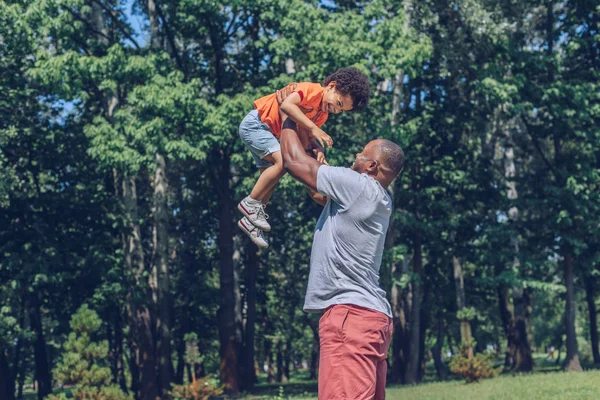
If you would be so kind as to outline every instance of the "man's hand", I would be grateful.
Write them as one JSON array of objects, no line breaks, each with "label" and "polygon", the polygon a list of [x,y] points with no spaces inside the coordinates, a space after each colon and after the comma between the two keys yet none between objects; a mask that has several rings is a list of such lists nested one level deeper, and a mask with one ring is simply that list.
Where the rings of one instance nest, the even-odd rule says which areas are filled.
[{"label": "man's hand", "polygon": [[276,98],[279,106],[282,104],[286,97],[288,97],[291,93],[295,91],[297,87],[297,82],[296,84],[295,82],[288,85],[281,89],[276,91]]},{"label": "man's hand", "polygon": [[323,147],[327,146],[327,147],[331,148],[333,144],[333,141],[331,137],[322,130],[319,128],[315,126],[310,132],[312,137]]},{"label": "man's hand", "polygon": [[313,201],[322,206],[325,206],[326,204],[329,199],[328,197],[321,194],[311,188],[307,186],[306,187],[309,195]]}]

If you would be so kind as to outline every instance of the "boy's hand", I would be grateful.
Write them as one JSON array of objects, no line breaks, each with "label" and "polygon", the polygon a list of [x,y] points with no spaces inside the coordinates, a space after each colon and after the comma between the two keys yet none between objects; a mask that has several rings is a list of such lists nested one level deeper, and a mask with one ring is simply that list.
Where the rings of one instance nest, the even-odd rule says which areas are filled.
[{"label": "boy's hand", "polygon": [[296,90],[297,86],[297,82],[296,84],[295,82],[288,85],[281,89],[276,91],[276,98],[279,106],[282,104],[286,97],[288,97],[292,92]]},{"label": "boy's hand", "polygon": [[329,166],[329,165],[325,157],[324,150],[323,148],[317,148],[313,149],[313,154],[315,154],[317,161],[321,163],[322,164]]},{"label": "boy's hand", "polygon": [[312,137],[323,147],[327,146],[327,147],[331,148],[333,144],[333,141],[331,137],[322,130],[319,128],[315,126],[310,132]]}]

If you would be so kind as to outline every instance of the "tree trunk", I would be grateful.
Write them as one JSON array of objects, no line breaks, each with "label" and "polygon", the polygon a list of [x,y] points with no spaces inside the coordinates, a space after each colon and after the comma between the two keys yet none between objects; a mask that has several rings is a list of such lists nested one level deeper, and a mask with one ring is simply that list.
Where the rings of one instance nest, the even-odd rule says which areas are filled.
[{"label": "tree trunk", "polygon": [[136,281],[135,294],[129,296],[129,302],[128,307],[130,323],[130,328],[132,336],[130,343],[134,346],[133,351],[135,355],[135,369],[139,371],[139,376],[135,376],[132,369],[132,380],[138,381],[136,385],[138,390],[136,397],[140,399],[155,400],[158,393],[157,385],[156,366],[154,354],[154,342],[150,310],[147,305],[148,297],[147,283],[143,281],[145,268],[144,255],[142,246],[141,229],[139,224],[137,198],[137,192],[135,178],[126,175],[123,179],[123,200],[125,207],[128,230],[126,241],[125,258],[128,269],[132,270]]},{"label": "tree trunk", "polygon": [[423,289],[423,297],[421,309],[420,328],[419,356],[419,361],[418,382],[422,381],[425,375],[426,369],[426,350],[425,346],[426,336],[427,330],[429,326],[430,316],[428,304],[429,302],[429,290],[428,285],[424,284]]},{"label": "tree trunk", "polygon": [[156,4],[154,0],[147,0],[148,17],[150,25],[150,31],[151,49],[160,49],[161,47],[160,28],[159,19],[157,11]]},{"label": "tree trunk", "polygon": [[33,298],[29,308],[29,312],[31,328],[35,336],[34,348],[35,368],[34,380],[37,381],[38,391],[38,398],[41,400],[52,392],[50,369],[48,362],[46,351],[46,345],[38,301],[37,299]]},{"label": "tree trunk", "polygon": [[437,312],[436,319],[437,317],[436,344],[431,349],[434,361],[434,363],[438,380],[443,381],[447,379],[448,371],[443,359],[442,350],[445,330],[444,329],[444,320],[442,308],[443,301],[440,288],[436,286],[435,291],[435,297],[437,305]]},{"label": "tree trunk", "polygon": [[234,253],[233,230],[233,195],[230,185],[230,156],[221,152],[218,167],[218,177],[215,183],[218,187],[219,207],[219,228],[218,241],[220,265],[220,292],[221,306],[219,310],[220,358],[220,376],[223,387],[230,394],[238,393],[240,389],[239,380],[238,363],[241,338],[238,331],[238,324],[239,318],[236,311],[240,289],[236,287],[235,268],[233,257]]},{"label": "tree trunk", "polygon": [[284,363],[283,344],[283,340],[279,339],[276,346],[276,369],[277,367],[276,378],[277,382],[283,383],[284,375]]},{"label": "tree trunk", "polygon": [[185,366],[186,365],[185,358],[186,347],[185,336],[191,329],[190,325],[191,310],[189,306],[189,295],[187,285],[184,284],[183,292],[183,297],[181,329],[177,350],[178,358],[177,370],[175,380],[177,384],[183,384],[184,380]]},{"label": "tree trunk", "polygon": [[500,312],[500,314],[507,341],[504,366],[505,370],[512,368],[514,356],[515,351],[514,346],[514,316],[511,302],[510,301],[509,289],[502,283],[500,283],[497,288]]},{"label": "tree trunk", "polygon": [[442,351],[442,347],[444,339],[444,326],[442,318],[438,315],[437,328],[436,343],[431,349],[432,354],[436,371],[437,379],[441,381],[445,381],[448,375],[448,371],[443,357]]},{"label": "tree trunk", "polygon": [[512,337],[514,346],[514,353],[512,370],[516,372],[532,372],[534,363],[531,350],[529,333],[527,328],[531,313],[531,294],[528,289],[520,289],[515,288],[513,291],[513,296],[515,307],[515,323],[513,329],[513,333]]},{"label": "tree trunk", "polygon": [[291,351],[291,339],[288,339],[288,340],[285,344],[283,356],[283,383],[288,383],[290,379],[290,369],[292,352]]},{"label": "tree trunk", "polygon": [[[153,248],[154,252],[153,269],[152,275],[156,281],[154,286],[156,290],[155,300],[157,309],[156,328],[156,353],[158,360],[158,390],[162,396],[166,397],[173,379],[173,367],[171,357],[171,338],[170,307],[171,303],[170,294],[170,283],[168,253],[169,238],[168,229],[169,218],[168,201],[168,188],[165,156],[158,151],[155,155],[156,169],[154,179],[154,211]],[[158,51],[162,48],[161,42],[158,10],[155,0],[147,0],[147,7],[150,26],[150,45],[153,50]]]},{"label": "tree trunk", "polygon": [[[402,273],[408,272],[408,263],[406,257],[400,262],[392,262],[391,269],[392,284],[391,289],[391,304],[394,324],[392,341],[391,366],[390,382],[397,383],[404,383],[409,351],[409,347],[407,325],[407,307],[405,295],[402,288],[396,283],[401,277]],[[393,248],[397,234],[397,228],[391,224],[386,239],[388,248]]]},{"label": "tree trunk", "polygon": [[113,322],[114,336],[111,345],[111,363],[113,375],[113,381],[119,384],[120,388],[127,394],[128,390],[125,380],[123,358],[123,337],[122,324],[120,310],[118,309]]},{"label": "tree trunk", "polygon": [[394,325],[392,351],[392,367],[390,381],[394,383],[405,383],[406,370],[407,366],[409,350],[408,345],[408,336],[406,316],[404,310],[404,303],[400,295],[394,305]]},{"label": "tree trunk", "polygon": [[460,260],[457,256],[453,256],[453,274],[455,285],[455,293],[457,308],[459,310],[466,306],[466,299],[464,285],[464,279],[462,270],[462,266]]},{"label": "tree trunk", "polygon": [[305,320],[310,327],[313,334],[313,339],[311,351],[311,358],[309,367],[310,369],[310,374],[309,379],[312,380],[317,379],[318,375],[318,369],[320,349],[319,347],[320,345],[318,330],[318,320],[313,319],[309,318],[307,312],[304,315]]},{"label": "tree trunk", "polygon": [[158,298],[157,334],[157,346],[159,386],[162,396],[166,397],[171,388],[171,384],[173,376],[173,367],[171,357],[171,333],[170,313],[171,306],[168,248],[169,241],[168,228],[169,219],[168,200],[168,188],[165,157],[161,154],[156,152],[156,170],[154,180],[154,236],[153,240],[155,257],[154,264],[158,273],[157,278]]},{"label": "tree trunk", "polygon": [[[455,285],[455,292],[457,308],[457,311],[461,311],[466,305],[466,298],[464,286],[464,278],[461,261],[457,256],[453,256],[453,274]],[[473,350],[471,344],[472,334],[469,320],[463,318],[460,322],[460,328],[461,342],[463,345],[469,343],[467,350],[467,357],[470,358],[473,356]]]},{"label": "tree trunk", "polygon": [[265,362],[267,366],[267,383],[275,383],[275,370],[273,360],[272,342],[268,339],[264,338],[265,358]]},{"label": "tree trunk", "polygon": [[248,389],[253,387],[256,381],[254,364],[255,358],[255,333],[256,311],[256,285],[259,261],[258,250],[256,246],[247,247],[248,257],[246,268],[247,277],[246,278],[246,322],[244,332],[243,363],[243,388]]},{"label": "tree trunk", "polygon": [[585,279],[586,300],[587,302],[589,315],[590,327],[590,337],[592,349],[594,364],[600,364],[599,341],[598,334],[597,315],[597,311],[595,303],[595,290],[593,277],[590,276]]},{"label": "tree trunk", "polygon": [[0,376],[3,377],[0,381],[0,398],[8,400],[14,400],[14,385],[15,381],[12,378],[13,374],[11,372],[8,360],[8,353],[7,349],[0,348]]},{"label": "tree trunk", "polygon": [[23,395],[23,389],[28,371],[27,370],[27,364],[23,359],[20,363],[18,379],[17,384],[18,384],[17,391],[17,398],[18,400],[22,400],[24,396]]},{"label": "tree trunk", "polygon": [[[518,288],[514,288],[513,292],[514,312],[511,338],[513,346],[513,361],[512,370],[516,372],[532,372],[534,363],[531,352],[529,328],[530,330],[531,302],[531,294],[528,289]],[[515,180],[516,175],[516,168],[514,160],[514,148],[510,129],[503,129],[506,137],[504,156],[504,165],[508,200],[512,202],[518,199],[518,193]],[[510,241],[513,253],[512,269],[520,269],[518,232],[513,229],[511,233]],[[519,219],[519,209],[515,206],[511,206],[508,211],[509,223],[514,225]],[[528,273],[523,265],[525,275]]]},{"label": "tree trunk", "polygon": [[[21,334],[16,338],[16,342],[12,367],[12,375],[9,375],[9,384],[12,389],[12,394],[14,399],[15,387],[17,383],[17,377],[19,377],[19,381],[23,381],[25,372],[25,361],[22,352],[24,345],[24,339]],[[21,298],[21,307],[19,307],[19,319],[20,329],[26,329],[26,312],[25,308],[26,302],[26,297],[24,294]],[[22,384],[19,383],[19,394],[22,398]]]},{"label": "tree trunk", "polygon": [[176,353],[177,351],[177,366],[175,371],[174,382],[179,385],[183,384],[184,375],[185,371],[185,342],[182,337],[177,340]]},{"label": "tree trunk", "polygon": [[406,373],[405,383],[410,384],[414,384],[418,383],[418,376],[420,357],[419,353],[421,332],[420,334],[421,320],[421,304],[423,288],[422,275],[422,255],[421,232],[416,230],[414,237],[413,273],[416,278],[413,282],[413,291],[411,312],[410,325],[410,351]]},{"label": "tree trunk", "polygon": [[318,378],[319,358],[320,353],[319,350],[319,341],[313,338],[311,350],[311,356],[309,368],[309,380],[314,380]]},{"label": "tree trunk", "polygon": [[564,268],[566,291],[566,308],[565,313],[567,345],[567,352],[564,367],[566,371],[574,371],[581,372],[582,369],[579,358],[575,326],[576,314],[576,308],[573,265],[573,257],[571,249],[567,249],[566,253],[564,256]]},{"label": "tree trunk", "polygon": [[[391,279],[390,301],[392,310],[394,327],[392,339],[391,366],[390,382],[397,383],[404,383],[406,368],[408,357],[407,322],[406,313],[406,302],[403,290],[396,282],[400,280],[402,273],[405,272],[403,266],[408,264],[405,257],[402,261],[392,262],[390,271]],[[386,250],[394,248],[398,230],[394,223],[390,223],[386,238]],[[392,196],[394,183],[389,187],[392,187]]]}]

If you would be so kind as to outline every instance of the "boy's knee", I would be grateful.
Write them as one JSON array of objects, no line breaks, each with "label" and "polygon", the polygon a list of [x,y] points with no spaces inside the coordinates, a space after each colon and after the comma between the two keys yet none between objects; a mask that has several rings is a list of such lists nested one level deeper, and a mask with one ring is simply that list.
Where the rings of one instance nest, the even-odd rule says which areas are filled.
[{"label": "boy's knee", "polygon": [[274,152],[276,153],[271,154],[272,159],[271,161],[273,165],[274,166],[279,170],[283,170],[283,159],[280,151]]}]

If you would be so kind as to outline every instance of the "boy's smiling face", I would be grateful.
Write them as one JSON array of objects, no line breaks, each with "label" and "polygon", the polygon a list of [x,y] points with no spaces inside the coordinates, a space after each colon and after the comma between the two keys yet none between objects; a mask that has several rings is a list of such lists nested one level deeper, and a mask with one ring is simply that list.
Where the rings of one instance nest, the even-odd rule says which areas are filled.
[{"label": "boy's smiling face", "polygon": [[324,94],[322,104],[322,111],[325,112],[336,114],[346,111],[349,111],[353,109],[353,102],[352,97],[348,94],[345,95],[340,93],[336,88],[336,82],[334,81],[328,84],[324,89]]}]

